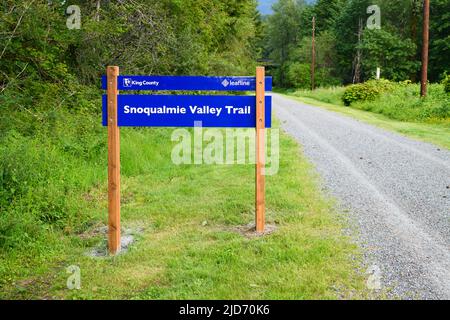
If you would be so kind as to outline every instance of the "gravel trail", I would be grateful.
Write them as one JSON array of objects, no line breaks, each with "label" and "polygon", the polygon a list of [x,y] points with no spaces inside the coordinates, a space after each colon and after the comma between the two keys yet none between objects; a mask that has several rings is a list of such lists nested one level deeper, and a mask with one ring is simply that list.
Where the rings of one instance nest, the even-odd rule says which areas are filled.
[{"label": "gravel trail", "polygon": [[340,206],[356,225],[358,241],[365,250],[366,260],[371,269],[379,272],[382,287],[395,297],[406,299],[450,299],[450,151],[433,145],[417,141],[317,107],[309,106],[277,94],[273,94],[273,106],[275,114],[281,122],[281,127],[302,144],[306,155],[315,166],[322,177],[325,189],[338,199]]}]

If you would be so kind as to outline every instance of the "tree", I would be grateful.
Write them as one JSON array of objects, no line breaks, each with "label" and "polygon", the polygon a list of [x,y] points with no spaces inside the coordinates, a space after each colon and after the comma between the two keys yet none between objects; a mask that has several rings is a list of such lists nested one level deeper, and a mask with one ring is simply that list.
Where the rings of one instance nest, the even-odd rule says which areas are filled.
[{"label": "tree", "polygon": [[430,61],[429,68],[429,77],[430,81],[439,81],[446,71],[450,72],[450,0],[434,0],[430,2],[430,48],[429,57]]},{"label": "tree", "polygon": [[332,29],[343,8],[345,4],[346,0],[318,0],[314,6],[313,11],[316,18],[317,30],[318,35],[322,32],[327,31]]},{"label": "tree", "polygon": [[410,61],[410,57],[416,52],[416,46],[411,39],[403,39],[395,33],[391,33],[385,29],[364,30],[363,39],[360,48],[364,57],[362,61],[363,77],[365,79],[375,78],[376,68],[380,66],[383,78],[398,81],[409,79],[410,74],[416,70],[419,65],[419,61]]},{"label": "tree", "polygon": [[282,86],[287,85],[287,79],[286,75],[288,67],[288,63],[290,51],[301,38],[301,26],[302,24],[301,13],[305,6],[304,1],[286,0],[279,0],[273,7],[274,14],[268,19],[268,50],[272,59],[280,65],[278,71],[275,75],[275,81]]},{"label": "tree", "polygon": [[339,45],[336,46],[336,56],[337,54],[336,62],[338,73],[341,74],[344,83],[351,83],[353,79],[353,63],[357,53],[359,26],[359,21],[362,20],[364,26],[367,19],[367,7],[373,3],[369,0],[348,0],[346,3],[340,15],[337,19],[333,30],[336,40]]},{"label": "tree", "polygon": [[[329,31],[325,31],[316,37],[316,71],[315,82],[318,87],[331,86],[340,84],[339,75],[336,73],[335,64],[336,57],[335,52],[336,51],[334,37],[333,33]],[[290,59],[291,63],[288,69],[288,75],[289,85],[299,88],[310,88],[310,80],[306,81],[310,74],[312,43],[310,36],[302,39],[298,45],[292,52]],[[307,70],[308,74],[304,75]]]},{"label": "tree", "polygon": [[[0,26],[2,33],[0,40],[0,103],[4,108],[21,106],[32,107],[64,104],[73,108],[79,108],[82,94],[99,87],[99,80],[107,65],[120,65],[121,73],[136,74],[229,74],[244,75],[253,73],[259,49],[256,40],[257,17],[255,0],[181,0],[65,1],[4,0],[0,16]],[[81,29],[67,29],[65,12],[68,6],[73,4],[80,6],[82,17]],[[78,103],[72,98],[79,95]]]}]

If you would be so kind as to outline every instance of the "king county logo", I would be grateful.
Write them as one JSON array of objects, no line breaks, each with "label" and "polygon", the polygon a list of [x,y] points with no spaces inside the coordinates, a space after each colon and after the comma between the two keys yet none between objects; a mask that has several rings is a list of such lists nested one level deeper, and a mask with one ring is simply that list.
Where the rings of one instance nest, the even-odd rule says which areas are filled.
[{"label": "king county logo", "polygon": [[125,78],[124,77],[123,82],[124,87],[131,87],[132,85],[132,80],[129,78]]},{"label": "king county logo", "polygon": [[231,83],[226,79],[222,81],[222,85],[225,87],[226,87]]}]

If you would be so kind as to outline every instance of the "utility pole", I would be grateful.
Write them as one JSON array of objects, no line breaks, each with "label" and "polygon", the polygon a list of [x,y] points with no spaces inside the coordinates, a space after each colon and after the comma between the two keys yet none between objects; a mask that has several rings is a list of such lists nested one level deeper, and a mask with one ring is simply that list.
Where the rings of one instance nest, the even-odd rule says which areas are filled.
[{"label": "utility pole", "polygon": [[312,54],[311,73],[311,90],[315,90],[315,62],[316,58],[315,43],[315,17],[313,17],[312,20]]},{"label": "utility pole", "polygon": [[429,0],[424,0],[423,9],[423,34],[422,55],[422,59],[421,82],[421,96],[426,98],[427,94],[427,89],[428,67],[428,62],[429,40],[429,20],[430,4]]}]

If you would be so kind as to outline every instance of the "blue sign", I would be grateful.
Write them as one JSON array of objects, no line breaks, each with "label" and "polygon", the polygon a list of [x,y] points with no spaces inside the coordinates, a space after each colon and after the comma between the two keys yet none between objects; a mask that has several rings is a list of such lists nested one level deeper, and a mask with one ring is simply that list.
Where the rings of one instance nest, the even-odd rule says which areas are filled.
[{"label": "blue sign", "polygon": [[[255,96],[219,96],[215,95],[211,96],[199,95],[118,95],[118,126],[129,126],[134,127],[138,126],[161,127],[193,127],[197,121],[201,121],[201,127],[229,127],[252,128],[256,127],[256,100]],[[271,128],[271,96],[265,96],[265,128]],[[107,95],[103,95],[103,125],[107,126]]]},{"label": "blue sign", "polygon": [[[230,77],[192,76],[124,76],[118,76],[118,90],[174,90],[197,91],[252,91],[256,90],[256,77],[246,77],[232,76]],[[272,77],[265,77],[265,91],[272,91]],[[106,76],[102,76],[102,88],[106,90],[107,88],[107,83]]]}]

